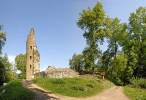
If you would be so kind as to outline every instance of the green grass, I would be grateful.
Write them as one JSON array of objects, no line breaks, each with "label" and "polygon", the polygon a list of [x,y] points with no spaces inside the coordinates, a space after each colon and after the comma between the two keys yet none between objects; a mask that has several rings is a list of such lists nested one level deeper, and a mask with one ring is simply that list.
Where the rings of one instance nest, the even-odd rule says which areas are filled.
[{"label": "green grass", "polygon": [[99,80],[97,80],[97,78],[86,76],[85,77],[69,78],[58,79],[54,78],[39,78],[34,80],[35,83],[41,87],[51,92],[62,95],[76,97],[82,97],[91,96],[96,94],[107,88],[111,87],[113,84],[106,80],[105,81]]},{"label": "green grass", "polygon": [[17,80],[18,81],[14,80],[16,81],[12,81],[5,86],[0,88],[0,100],[33,100],[34,96],[34,93],[33,93],[29,90],[23,87],[21,82]]},{"label": "green grass", "polygon": [[124,93],[132,100],[146,100],[146,89],[138,88],[134,88],[129,86],[125,86],[124,89]]}]

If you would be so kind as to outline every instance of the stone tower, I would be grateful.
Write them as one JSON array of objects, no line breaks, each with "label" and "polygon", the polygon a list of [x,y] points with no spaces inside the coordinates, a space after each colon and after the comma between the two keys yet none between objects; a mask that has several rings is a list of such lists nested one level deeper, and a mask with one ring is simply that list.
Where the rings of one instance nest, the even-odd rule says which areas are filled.
[{"label": "stone tower", "polygon": [[40,72],[40,55],[38,51],[35,39],[35,33],[33,28],[32,28],[27,38],[26,47],[26,80],[30,80],[33,79],[36,74]]}]

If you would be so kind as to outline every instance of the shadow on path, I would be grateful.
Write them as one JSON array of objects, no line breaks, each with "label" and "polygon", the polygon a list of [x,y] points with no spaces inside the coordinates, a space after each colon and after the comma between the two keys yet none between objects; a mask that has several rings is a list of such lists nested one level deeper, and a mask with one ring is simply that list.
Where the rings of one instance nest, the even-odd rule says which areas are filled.
[{"label": "shadow on path", "polygon": [[25,81],[27,80],[23,81],[23,86],[29,89],[35,93],[35,99],[33,100],[61,100],[56,96],[54,95],[50,92],[44,90],[40,88],[33,84],[32,85],[32,81]]}]

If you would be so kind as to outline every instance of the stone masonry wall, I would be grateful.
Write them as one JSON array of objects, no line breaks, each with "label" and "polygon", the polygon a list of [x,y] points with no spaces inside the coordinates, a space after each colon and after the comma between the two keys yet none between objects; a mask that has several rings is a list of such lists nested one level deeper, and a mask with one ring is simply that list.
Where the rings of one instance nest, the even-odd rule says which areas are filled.
[{"label": "stone masonry wall", "polygon": [[69,68],[57,68],[53,67],[49,67],[44,71],[39,74],[44,77],[57,78],[66,78],[64,77],[68,78],[77,77],[79,74],[71,69]]}]

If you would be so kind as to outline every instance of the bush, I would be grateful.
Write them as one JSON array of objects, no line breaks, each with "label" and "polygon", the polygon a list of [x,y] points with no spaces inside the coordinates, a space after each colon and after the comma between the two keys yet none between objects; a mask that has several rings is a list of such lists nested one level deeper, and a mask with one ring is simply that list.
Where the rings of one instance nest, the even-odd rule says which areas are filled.
[{"label": "bush", "polygon": [[52,79],[52,83],[57,84],[64,84],[65,83],[63,79]]},{"label": "bush", "polygon": [[134,77],[130,80],[130,84],[131,82],[132,87],[141,88],[145,88],[146,90],[146,79],[141,78],[137,78],[136,76],[136,78]]},{"label": "bush", "polygon": [[135,88],[127,86],[125,86],[124,89],[124,93],[128,96],[130,100],[146,100],[146,90],[144,89],[139,88]]},{"label": "bush", "polygon": [[72,87],[73,90],[82,91],[86,91],[88,90],[84,87],[79,85],[76,85]]},{"label": "bush", "polygon": [[94,88],[94,85],[89,83],[85,85],[88,87],[93,88]]}]

